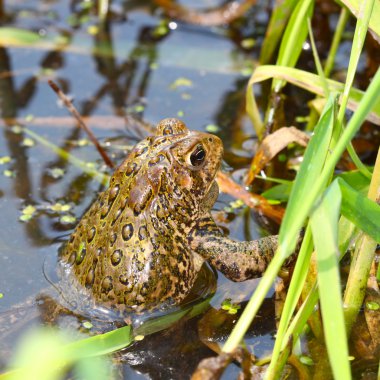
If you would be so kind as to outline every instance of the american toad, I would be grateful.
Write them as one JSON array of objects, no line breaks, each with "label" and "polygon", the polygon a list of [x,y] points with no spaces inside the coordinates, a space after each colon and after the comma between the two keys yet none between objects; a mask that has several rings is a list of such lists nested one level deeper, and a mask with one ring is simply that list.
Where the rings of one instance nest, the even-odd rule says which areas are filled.
[{"label": "american toad", "polygon": [[189,294],[204,259],[234,281],[241,281],[260,276],[266,268],[277,246],[277,237],[268,237],[249,242],[237,242],[223,235],[212,218],[210,210],[218,195],[218,188],[215,179],[223,154],[222,141],[214,135],[188,130],[184,123],[176,119],[165,119],[158,124],[155,136],[148,137],[137,144],[122,164],[115,170],[108,188],[102,192],[81,220],[60,254],[61,269],[67,281],[77,289],[82,289],[96,305],[122,312],[149,309],[163,303],[178,304]]}]

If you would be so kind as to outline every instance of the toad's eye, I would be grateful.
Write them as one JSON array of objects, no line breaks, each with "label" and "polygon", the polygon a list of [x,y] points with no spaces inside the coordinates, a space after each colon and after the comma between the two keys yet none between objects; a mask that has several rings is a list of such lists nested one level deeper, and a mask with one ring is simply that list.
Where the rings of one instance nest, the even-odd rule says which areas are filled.
[{"label": "toad's eye", "polygon": [[204,161],[206,156],[206,152],[203,147],[202,145],[197,145],[197,146],[193,152],[190,157],[190,161],[192,165],[192,166],[197,167],[201,165]]}]

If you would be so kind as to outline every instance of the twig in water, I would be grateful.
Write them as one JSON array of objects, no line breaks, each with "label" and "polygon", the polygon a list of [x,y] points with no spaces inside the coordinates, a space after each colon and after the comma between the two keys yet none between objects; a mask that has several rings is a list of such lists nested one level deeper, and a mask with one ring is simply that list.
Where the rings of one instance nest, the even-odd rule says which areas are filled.
[{"label": "twig in water", "polygon": [[81,128],[85,130],[90,139],[95,146],[99,153],[102,157],[107,166],[114,169],[114,165],[112,161],[104,150],[99,143],[97,139],[90,129],[87,126],[84,122],[81,116],[68,97],[63,93],[55,82],[50,79],[48,82],[51,88],[55,91],[58,96],[63,102],[67,108],[71,113],[77,120]]}]

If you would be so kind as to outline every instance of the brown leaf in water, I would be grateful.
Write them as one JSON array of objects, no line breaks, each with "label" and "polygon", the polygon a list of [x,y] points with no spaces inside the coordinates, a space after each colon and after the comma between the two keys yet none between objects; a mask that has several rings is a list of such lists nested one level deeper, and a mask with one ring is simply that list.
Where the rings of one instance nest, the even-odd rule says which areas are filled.
[{"label": "brown leaf in water", "polygon": [[250,193],[250,192],[240,185],[236,183],[229,177],[225,174],[219,171],[217,175],[217,180],[219,187],[221,191],[241,200],[249,207],[264,214],[264,215],[278,223],[280,223],[283,217],[284,213],[284,209],[280,206],[276,205],[272,205],[263,197],[259,195]]},{"label": "brown leaf in water", "polygon": [[268,162],[283,149],[291,143],[295,142],[302,146],[306,146],[309,140],[309,136],[303,132],[294,127],[284,127],[279,129],[273,133],[265,137],[261,143],[252,162],[246,183],[251,184],[254,180],[255,176],[259,173]]},{"label": "brown leaf in water", "polygon": [[239,375],[239,379],[252,379],[253,375],[252,371],[257,368],[252,365],[254,358],[247,350],[239,346],[237,349],[230,353],[223,352],[215,357],[207,358],[201,361],[192,376],[190,380],[216,380],[220,379],[224,371],[229,364],[234,360],[238,361],[241,365],[243,372]]}]

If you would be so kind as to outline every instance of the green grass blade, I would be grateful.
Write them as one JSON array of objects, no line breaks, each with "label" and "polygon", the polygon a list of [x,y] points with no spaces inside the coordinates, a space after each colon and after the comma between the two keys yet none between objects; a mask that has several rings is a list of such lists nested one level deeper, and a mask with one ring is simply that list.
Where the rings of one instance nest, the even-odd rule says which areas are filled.
[{"label": "green grass blade", "polygon": [[347,104],[349,99],[350,90],[352,86],[353,81],[364,43],[366,37],[368,26],[369,21],[375,0],[363,0],[361,3],[359,12],[361,17],[358,17],[351,50],[349,63],[347,71],[347,75],[342,96],[341,105],[339,110],[337,119],[339,124],[343,126],[343,121],[346,109]]},{"label": "green grass blade", "polygon": [[[66,368],[72,365],[79,360],[86,359],[103,355],[110,353],[125,347],[132,343],[133,339],[131,326],[125,326],[125,327],[102,334],[83,339],[78,340],[71,343],[65,343],[66,338],[54,330],[48,329],[38,330],[30,333],[25,339],[25,343],[19,351],[19,355],[15,363],[20,367],[0,375],[0,380],[19,380],[28,378],[49,379],[52,374],[59,374]],[[35,374],[34,378],[31,374]]]},{"label": "green grass blade", "polygon": [[0,44],[3,46],[9,46],[7,45],[16,46],[27,46],[35,44],[42,41],[47,40],[38,33],[28,30],[18,28],[8,27],[0,27]]},{"label": "green grass blade", "polygon": [[284,346],[278,361],[277,360],[277,364],[273,359],[273,364],[271,363],[267,373],[265,375],[265,380],[277,379],[281,378],[281,371],[283,366],[286,362],[287,357],[285,352],[286,348],[286,343],[292,340],[293,345],[298,341],[299,337],[304,330],[305,325],[307,321],[315,310],[315,306],[318,301],[318,292],[315,286],[310,292],[292,320],[292,321],[283,339],[282,339]]},{"label": "green grass blade", "polygon": [[321,116],[314,133],[308,145],[304,155],[303,162],[298,173],[294,184],[292,190],[284,218],[280,228],[279,243],[283,250],[290,253],[294,250],[296,242],[296,238],[315,200],[309,197],[310,190],[314,185],[316,178],[320,177],[327,155],[332,135],[336,111],[337,94],[330,96],[326,104],[324,112]]},{"label": "green grass blade", "polygon": [[[253,87],[254,81],[254,76],[252,75],[247,85],[246,92],[246,112],[251,121],[254,128],[257,136],[260,141],[263,137],[263,122],[255,99]],[[276,66],[271,66],[274,67]]]},{"label": "green grass blade", "polygon": [[[380,89],[380,70],[378,70],[357,109],[336,145],[334,150],[328,158],[322,172],[319,176],[313,178],[314,182],[308,190],[307,197],[304,202],[300,202],[301,208],[296,215],[296,219],[293,221],[288,217],[289,229],[281,228],[280,234],[281,242],[285,241],[287,244],[280,244],[280,246],[251,299],[223,348],[223,352],[231,352],[239,345],[273,282],[279,269],[283,263],[286,256],[294,245],[293,239],[295,240],[300,227],[320,194],[330,178],[337,163],[348,143],[353,137],[370,111],[379,99]],[[328,105],[329,113],[333,114],[332,109],[336,109],[334,99],[330,98]],[[284,236],[289,230],[293,236],[291,238]],[[286,219],[288,211],[287,209],[285,216]],[[331,122],[335,119],[333,116]],[[309,145],[315,136],[315,134],[309,144]],[[304,161],[301,167],[306,163]]]},{"label": "green grass blade", "polygon": [[[252,115],[249,114],[251,108],[250,104],[253,97],[251,87],[255,84],[268,79],[275,78],[283,79],[310,92],[320,96],[324,96],[324,91],[323,80],[318,75],[294,68],[270,65],[265,65],[257,68],[254,72],[249,81],[247,89],[247,111],[252,121]],[[355,111],[364,96],[364,92],[355,88],[351,88],[349,94],[348,109]],[[367,119],[375,124],[380,125],[380,98],[377,98],[371,107]],[[327,81],[329,92],[343,92],[344,84],[327,78]],[[257,107],[256,103],[253,107]]]},{"label": "green grass blade", "polygon": [[[317,254],[318,278],[318,285],[326,344],[332,370],[335,378],[344,380],[351,379],[350,367],[348,356],[348,349],[342,301],[340,289],[341,288],[339,270],[338,229],[338,222],[340,211],[341,197],[341,193],[337,182],[333,182],[326,192],[319,206],[314,211],[310,219],[314,242]],[[339,342],[339,350],[336,349],[337,342]]]},{"label": "green grass blade", "polygon": [[277,374],[283,369],[279,367],[278,360],[281,350],[284,350],[289,340],[284,338],[287,328],[295,309],[304,285],[305,280],[309,269],[311,253],[312,253],[312,247],[311,231],[309,227],[306,230],[295,268],[292,276],[292,280],[289,287],[284,306],[282,311],[281,318],[276,336],[275,345],[273,349],[271,361],[266,374],[266,379],[274,379],[277,372]]},{"label": "green grass blade", "polygon": [[270,200],[287,201],[290,195],[290,194],[292,187],[292,182],[289,183],[276,185],[272,187],[261,194],[263,196],[267,199]]},{"label": "green grass blade", "polygon": [[[379,24],[380,17],[380,3],[379,1],[375,1],[371,17],[369,21],[369,27],[377,41],[380,41],[380,22]],[[342,0],[342,4],[343,2],[357,18],[360,14],[360,9],[363,3],[363,0]]]},{"label": "green grass blade", "polygon": [[299,0],[285,0],[281,2],[276,2],[275,7],[272,13],[261,50],[260,57],[260,64],[265,64],[270,61],[275,50],[278,45],[279,41],[283,37],[283,32],[285,28],[290,15]]},{"label": "green grass blade", "polygon": [[[337,121],[339,126],[343,126],[346,109],[350,94],[350,92],[364,43],[366,36],[369,22],[375,1],[376,0],[365,0],[361,2],[354,35],[347,74],[344,89],[341,100],[341,105],[338,114]],[[369,178],[371,178],[371,174],[359,158],[354,149],[351,142],[350,142],[347,148],[353,162],[360,171]]]},{"label": "green grass blade", "polygon": [[334,63],[338,48],[346,25],[349,17],[349,11],[344,7],[342,7],[337,25],[336,26],[333,39],[331,45],[327,59],[326,59],[324,71],[326,77],[329,77],[334,66]]},{"label": "green grass blade", "polygon": [[350,187],[343,179],[339,178],[337,180],[341,190],[343,199],[342,202],[342,209],[341,211],[344,216],[376,241],[380,243],[380,206],[375,202],[364,196]]},{"label": "green grass blade", "polygon": [[[290,200],[280,232],[280,245],[274,257],[263,276],[254,294],[251,298],[226,343],[223,348],[223,352],[231,352],[239,345],[244,335],[252,321],[278,273],[284,261],[293,251],[296,245],[300,230],[310,210],[315,199],[311,199],[308,205],[301,203],[301,208],[296,210],[293,207],[298,207],[301,201],[294,198],[307,194],[309,190],[308,186],[313,186],[316,176],[319,176],[324,163],[330,141],[335,114],[336,102],[336,96],[331,96],[326,104],[325,111],[322,115],[315,132],[308,145],[300,171],[297,176],[296,182],[293,187]],[[286,227],[286,233],[285,231],[284,222]],[[289,212],[291,217],[287,216]],[[293,206],[289,205],[293,202]]]},{"label": "green grass blade", "polygon": [[[290,18],[281,43],[277,61],[277,65],[282,66],[288,66],[292,67],[295,66],[301,52],[308,33],[307,25],[305,22],[306,19],[311,17],[314,9],[314,0],[304,0],[298,2]],[[274,80],[272,87],[276,93],[282,88],[285,83],[283,80]]]},{"label": "green grass blade", "polygon": [[329,95],[329,90],[325,75],[320,60],[315,42],[313,33],[310,19],[309,18],[307,19],[308,31],[314,60],[317,70],[318,76],[321,78],[324,92],[324,96],[327,98]]}]

